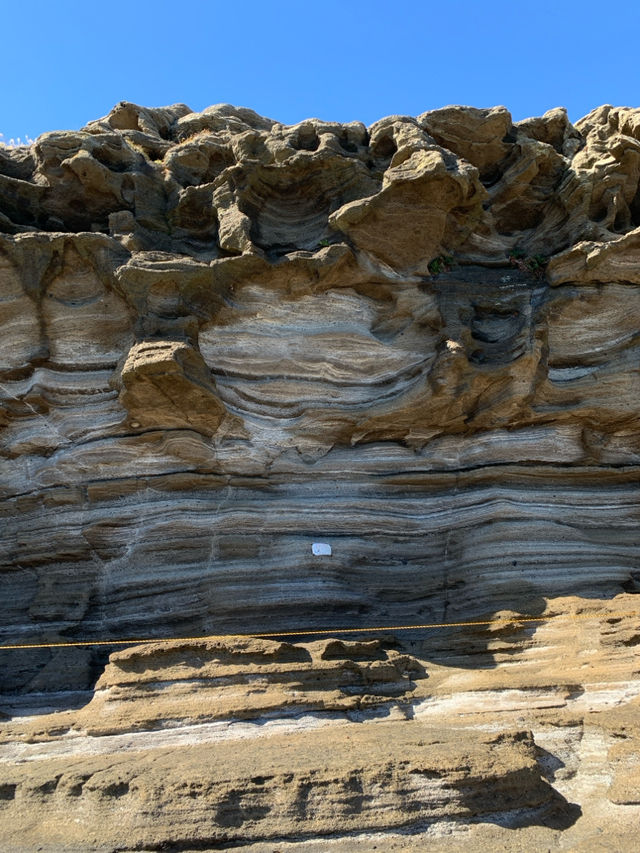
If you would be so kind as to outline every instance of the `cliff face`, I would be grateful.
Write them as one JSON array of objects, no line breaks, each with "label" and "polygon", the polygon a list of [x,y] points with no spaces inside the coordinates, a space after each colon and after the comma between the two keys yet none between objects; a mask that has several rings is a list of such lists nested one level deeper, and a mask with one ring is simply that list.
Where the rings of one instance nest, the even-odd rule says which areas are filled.
[{"label": "cliff face", "polygon": [[[640,111],[602,106],[573,126],[561,109],[513,125],[508,110],[450,107],[414,117],[392,116],[367,127],[309,120],[291,128],[225,104],[195,114],[182,105],[150,110],[124,103],[81,131],[45,134],[30,148],[0,149],[0,567],[0,643],[11,644],[345,629],[480,621],[478,626],[375,634],[370,641],[220,640],[133,648],[114,654],[105,671],[107,647],[4,650],[0,710],[16,718],[3,725],[0,758],[8,769],[0,800],[16,829],[4,845],[75,844],[78,849],[202,849],[279,840],[289,849],[357,848],[418,845],[452,832],[485,850],[515,828],[524,845],[554,844],[560,832],[586,852],[607,821],[616,820],[615,849],[629,849],[640,812],[637,781],[638,530],[640,439]],[[79,803],[79,825],[68,828],[68,803]],[[250,743],[259,724],[261,761]],[[313,543],[330,545],[331,554],[313,554]],[[197,765],[206,746],[211,772]]]}]

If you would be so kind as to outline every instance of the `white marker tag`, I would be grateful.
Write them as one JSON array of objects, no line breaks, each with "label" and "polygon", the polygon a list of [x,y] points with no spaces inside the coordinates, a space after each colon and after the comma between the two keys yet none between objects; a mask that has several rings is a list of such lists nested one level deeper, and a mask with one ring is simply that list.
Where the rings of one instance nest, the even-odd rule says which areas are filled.
[{"label": "white marker tag", "polygon": [[327,556],[331,556],[332,552],[331,545],[324,543],[312,543],[312,551],[313,555],[320,556],[322,555]]}]

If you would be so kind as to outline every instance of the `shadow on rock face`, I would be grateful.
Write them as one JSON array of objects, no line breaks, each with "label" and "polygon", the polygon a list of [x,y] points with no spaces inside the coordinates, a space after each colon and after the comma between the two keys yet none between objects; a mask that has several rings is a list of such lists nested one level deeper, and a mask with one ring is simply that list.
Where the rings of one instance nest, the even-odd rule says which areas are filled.
[{"label": "shadow on rock face", "polygon": [[517,829],[530,826],[542,826],[560,830],[569,829],[583,813],[578,805],[568,802],[547,780],[547,774],[541,765],[541,750],[536,746],[531,733],[522,731],[510,734],[502,733],[495,736],[492,747],[495,751],[499,748],[507,750],[512,756],[519,755],[518,765],[506,772],[486,775],[484,786],[469,786],[467,778],[460,784],[456,784],[455,776],[445,784],[456,789],[469,813],[471,823],[492,823],[507,829]]},{"label": "shadow on rock face", "polygon": [[578,804],[568,802],[564,797],[552,788],[551,802],[539,809],[529,809],[525,808],[508,812],[503,816],[485,817],[477,821],[493,823],[503,828],[514,830],[532,826],[540,826],[562,831],[566,830],[573,826],[582,815],[582,810]]}]

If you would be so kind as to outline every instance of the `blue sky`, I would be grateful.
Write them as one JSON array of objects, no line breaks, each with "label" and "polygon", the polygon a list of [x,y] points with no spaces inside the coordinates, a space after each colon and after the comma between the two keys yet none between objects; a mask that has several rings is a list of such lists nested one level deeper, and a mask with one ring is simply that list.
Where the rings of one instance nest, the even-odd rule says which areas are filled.
[{"label": "blue sky", "polygon": [[640,64],[636,56],[640,6],[635,0],[619,0],[608,5],[601,2],[462,0],[384,2],[373,0],[315,0],[311,2],[240,0],[153,0],[104,0],[32,0],[20,3],[1,0],[3,81],[0,91],[0,131],[5,138],[35,136],[47,130],[74,129],[107,113],[119,99],[154,107],[182,101],[196,111],[219,101],[248,107],[287,124],[311,116],[342,121],[358,119],[368,124],[390,113],[415,115],[453,102],[478,106],[507,105],[516,120],[564,105],[574,121],[601,103],[640,105]]}]

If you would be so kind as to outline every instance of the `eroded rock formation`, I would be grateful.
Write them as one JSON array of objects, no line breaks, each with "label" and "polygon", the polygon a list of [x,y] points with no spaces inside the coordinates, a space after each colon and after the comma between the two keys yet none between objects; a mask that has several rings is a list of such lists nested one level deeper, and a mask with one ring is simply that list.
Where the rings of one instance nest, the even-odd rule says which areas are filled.
[{"label": "eroded rock formation", "polygon": [[[572,126],[562,109],[514,124],[507,110],[454,107],[362,125],[307,120],[291,128],[227,104],[196,113],[181,105],[154,110],[123,102],[81,131],[43,134],[30,148],[0,148],[0,562],[0,641],[9,644],[333,630],[476,621],[476,626],[289,642],[245,637],[132,647],[108,657],[109,646],[17,649],[2,651],[2,778],[0,793],[7,850],[221,849],[226,845],[307,850],[416,849],[455,842],[485,850],[516,836],[523,845],[554,846],[562,832],[571,850],[596,850],[602,828],[615,824],[610,849],[631,849],[638,818],[638,551],[640,432],[640,110],[604,106]],[[329,543],[331,555],[314,556],[313,542]]]}]

